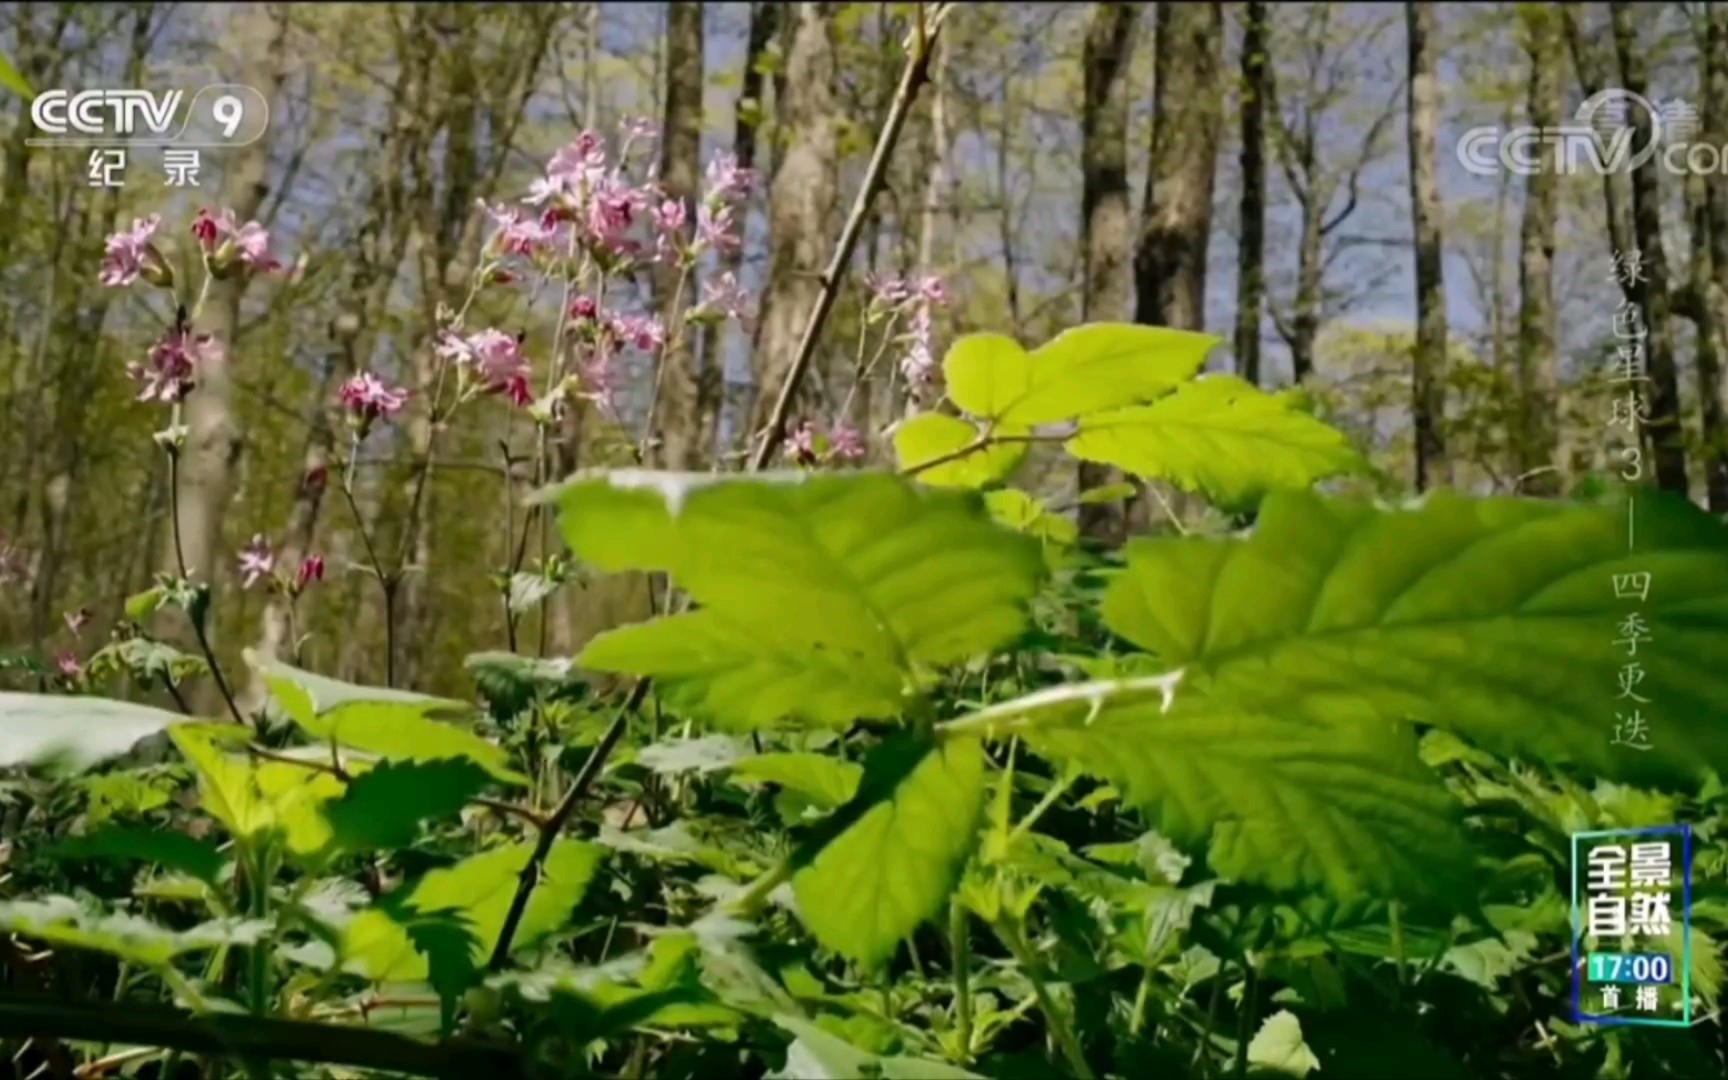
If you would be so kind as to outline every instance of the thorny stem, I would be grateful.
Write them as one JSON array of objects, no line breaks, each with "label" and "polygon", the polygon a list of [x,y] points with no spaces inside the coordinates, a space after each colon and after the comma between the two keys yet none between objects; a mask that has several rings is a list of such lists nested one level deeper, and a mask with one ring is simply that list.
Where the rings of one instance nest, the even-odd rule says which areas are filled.
[{"label": "thorny stem", "polygon": [[489,963],[491,969],[498,970],[508,957],[511,944],[524,914],[529,898],[538,882],[541,869],[556,839],[589,789],[598,777],[607,759],[622,737],[630,716],[647,696],[649,685],[648,679],[639,679],[560,802],[540,824],[537,843],[522,871]]},{"label": "thorny stem", "polygon": [[760,440],[750,461],[750,472],[762,471],[771,460],[782,439],[795,395],[813,358],[819,334],[837,298],[839,284],[858,241],[871,206],[886,177],[888,164],[913,104],[927,77],[935,46],[950,4],[918,5],[911,53],[856,197],[832,257],[822,277],[816,304],[809,316],[792,365],[783,381],[765,429],[757,435]]}]

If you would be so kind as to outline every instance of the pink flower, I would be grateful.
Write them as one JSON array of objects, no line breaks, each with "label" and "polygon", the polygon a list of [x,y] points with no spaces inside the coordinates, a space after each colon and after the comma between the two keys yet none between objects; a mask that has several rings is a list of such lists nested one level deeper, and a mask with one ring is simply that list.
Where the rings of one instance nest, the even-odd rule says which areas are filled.
[{"label": "pink flower", "polygon": [[801,422],[786,439],[783,448],[784,454],[796,463],[806,465],[815,464],[818,458],[817,440],[818,434],[815,427],[809,420]]},{"label": "pink flower", "polygon": [[504,395],[516,405],[532,404],[533,398],[530,380],[531,367],[520,351],[521,339],[495,329],[484,329],[464,338],[448,334],[438,347],[441,355],[472,375],[487,393]]},{"label": "pink flower", "polygon": [[618,368],[610,350],[589,348],[579,367],[580,396],[593,402],[602,412],[615,416],[617,412],[616,394],[624,384],[623,374]]},{"label": "pink flower", "polygon": [[70,633],[77,637],[93,617],[87,608],[81,608],[75,611],[63,613],[63,620]]},{"label": "pink flower", "polygon": [[391,388],[371,372],[362,372],[346,381],[340,389],[340,403],[363,430],[379,418],[388,419],[402,409],[409,395],[402,388]]},{"label": "pink flower", "polygon": [[570,309],[571,317],[584,322],[596,319],[598,312],[598,304],[594,298],[584,295],[576,298],[572,303]]},{"label": "pink flower", "polygon": [[748,319],[748,296],[739,284],[734,273],[729,272],[721,274],[717,279],[702,282],[702,307],[725,318],[735,319],[743,322]]},{"label": "pink flower", "polygon": [[303,473],[301,481],[302,489],[308,492],[320,491],[326,486],[328,479],[328,466],[321,463],[307,468]]},{"label": "pink flower", "polygon": [[652,354],[657,353],[665,344],[665,330],[658,318],[651,315],[612,316],[609,330],[617,340],[641,352]]},{"label": "pink flower", "polygon": [[172,329],[152,347],[147,362],[128,365],[128,375],[144,385],[136,400],[170,403],[181,401],[195,387],[198,368],[205,363],[218,361],[222,355],[221,346],[209,335],[199,335],[182,326]]},{"label": "pink flower", "polygon": [[270,255],[268,248],[270,236],[267,230],[255,220],[240,224],[232,209],[224,209],[214,217],[205,209],[201,209],[191,228],[200,246],[215,266],[224,270],[236,260],[257,272],[269,272],[280,268],[280,263]]},{"label": "pink flower", "polygon": [[926,306],[919,306],[914,310],[910,328],[904,339],[907,345],[907,352],[900,362],[900,368],[908,383],[916,391],[926,390],[935,383],[937,364],[932,351],[932,331],[930,309]]},{"label": "pink flower", "polygon": [[735,251],[741,243],[735,229],[735,224],[731,207],[722,205],[717,207],[705,204],[697,209],[696,244],[699,249],[710,249],[723,252]]},{"label": "pink flower", "polygon": [[552,240],[555,230],[541,217],[532,217],[513,207],[489,207],[486,211],[498,228],[488,243],[500,254],[526,256],[531,256]]},{"label": "pink flower", "polygon": [[111,235],[106,241],[104,257],[99,276],[102,285],[112,287],[123,287],[129,285],[159,261],[151,246],[151,239],[160,223],[160,215],[152,215],[146,218],[134,219],[131,228]]},{"label": "pink flower", "polygon": [[56,668],[63,677],[70,680],[80,679],[84,673],[83,665],[75,654],[68,652],[59,655],[56,659]]},{"label": "pink flower", "polygon": [[705,171],[707,186],[706,200],[713,202],[729,202],[748,198],[754,182],[754,172],[740,166],[735,156],[731,152],[722,151],[712,158]]},{"label": "pink flower", "polygon": [[317,554],[308,554],[301,562],[296,573],[294,585],[294,594],[299,594],[312,584],[323,580],[325,573],[325,562],[322,556]]},{"label": "pink flower", "polygon": [[251,540],[238,554],[239,571],[243,576],[243,588],[249,589],[259,580],[271,574],[274,568],[275,556],[268,542],[261,534],[256,534]]},{"label": "pink flower", "polygon": [[835,423],[829,434],[830,457],[836,460],[854,462],[863,460],[866,455],[866,444],[861,432],[845,423]]},{"label": "pink flower", "polygon": [[866,275],[865,284],[874,304],[887,308],[896,307],[907,300],[911,293],[903,279],[871,273]]}]

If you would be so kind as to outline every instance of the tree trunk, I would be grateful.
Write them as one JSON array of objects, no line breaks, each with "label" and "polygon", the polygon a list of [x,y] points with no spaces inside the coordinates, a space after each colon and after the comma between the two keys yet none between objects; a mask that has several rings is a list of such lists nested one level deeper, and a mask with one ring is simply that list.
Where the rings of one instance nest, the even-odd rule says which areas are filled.
[{"label": "tree trunk", "polygon": [[1408,56],[1407,107],[1409,165],[1415,257],[1417,332],[1412,358],[1412,409],[1415,448],[1414,487],[1419,491],[1451,479],[1443,439],[1445,370],[1448,345],[1437,155],[1439,88],[1433,41],[1435,23],[1433,5],[1425,0],[1406,0]]},{"label": "tree trunk", "polygon": [[[792,4],[792,43],[787,60],[785,93],[780,102],[780,125],[786,136],[784,155],[776,168],[769,199],[769,272],[755,344],[754,400],[748,427],[752,440],[765,437],[780,389],[794,365],[804,324],[819,297],[837,201],[838,143],[832,6],[821,1]],[[802,393],[795,401],[810,402]]]},{"label": "tree trunk", "polygon": [[[667,344],[658,361],[655,396],[657,421],[647,433],[649,439],[659,438],[660,444],[653,458],[660,466],[677,470],[694,470],[712,456],[714,447],[702,443],[703,424],[695,341],[683,322],[698,287],[694,268],[686,275],[678,265],[660,264],[654,274],[654,294],[667,328]],[[667,13],[663,127],[659,178],[667,198],[684,204],[693,223],[700,190],[704,87],[704,4],[696,2],[669,3]]]},{"label": "tree trunk", "polygon": [[[1694,280],[1709,327],[1699,324],[1698,372],[1707,500],[1711,512],[1728,514],[1728,432],[1725,428],[1721,364],[1728,355],[1728,190],[1718,177],[1714,182],[1700,174],[1694,177],[1704,192],[1703,220],[1693,213],[1694,251],[1701,233],[1709,237],[1705,250],[1694,255],[1694,262],[1708,262],[1708,275],[1695,273]],[[1716,147],[1728,146],[1728,5],[1714,1],[1707,3],[1703,66],[1704,96],[1702,141]]]},{"label": "tree trunk", "polygon": [[1266,155],[1265,108],[1271,97],[1267,5],[1261,0],[1251,0],[1246,4],[1240,62],[1241,126],[1239,225],[1236,326],[1234,344],[1237,372],[1244,380],[1257,385],[1261,382],[1261,324],[1265,293],[1264,246],[1266,187]]},{"label": "tree trunk", "polygon": [[[187,573],[195,580],[211,583],[222,538],[220,524],[231,500],[232,472],[243,445],[232,411],[232,367],[237,359],[236,333],[247,279],[244,274],[211,283],[196,330],[220,343],[219,355],[200,366],[197,389],[186,398],[183,418],[188,430],[179,465],[178,522],[169,522],[168,563],[178,564],[173,530],[178,529],[178,549],[183,552]],[[265,180],[269,142],[262,138],[226,157],[220,201],[243,223],[255,218],[269,189]],[[250,67],[239,81],[261,89],[270,100],[280,99],[285,73],[288,16],[284,10],[276,15],[273,39],[249,58]],[[209,705],[207,683],[199,692],[201,704]],[[218,636],[213,625],[206,632],[213,641]]]},{"label": "tree trunk", "polygon": [[[1127,3],[1095,4],[1083,47],[1084,85],[1081,116],[1083,165],[1081,223],[1084,268],[1081,303],[1083,321],[1119,321],[1129,316],[1133,290],[1132,229],[1128,180],[1126,71],[1132,55],[1139,6]],[[1104,545],[1116,546],[1126,541],[1128,520],[1126,505],[1120,503],[1082,504],[1078,512],[1081,534]],[[1122,481],[1121,472],[1109,466],[1082,461],[1077,479],[1081,493]]]},{"label": "tree trunk", "polygon": [[[1656,484],[1661,490],[1688,495],[1688,485],[1670,312],[1669,275],[1663,246],[1658,172],[1660,155],[1655,155],[1632,172],[1633,211],[1631,231],[1644,273],[1630,276],[1631,300],[1643,317],[1646,371],[1649,379],[1647,405],[1649,416],[1643,427],[1652,456]],[[1615,48],[1621,72],[1621,84],[1628,92],[1648,98],[1646,70],[1637,37],[1634,8],[1623,0],[1611,2]],[[1648,146],[1653,136],[1651,118],[1643,109],[1628,109],[1634,128],[1634,149]]]},{"label": "tree trunk", "polygon": [[1161,4],[1157,10],[1155,51],[1158,78],[1154,94],[1154,132],[1135,263],[1137,323],[1202,330],[1205,318],[1205,287],[1211,211],[1220,123],[1220,53],[1223,33],[1220,3]]},{"label": "tree trunk", "polygon": [[[757,171],[758,135],[765,113],[763,60],[779,31],[782,5],[768,0],[758,0],[752,5],[739,93],[736,103],[732,152],[740,167]],[[724,356],[722,350],[726,335],[724,327],[711,324],[704,328],[701,371],[699,381],[700,413],[704,426],[702,446],[717,447],[725,399]],[[742,269],[744,244],[721,254],[720,273],[738,276]]]},{"label": "tree trunk", "polygon": [[[1519,400],[1514,462],[1521,490],[1538,495],[1554,496],[1561,490],[1556,458],[1557,316],[1553,293],[1555,238],[1559,193],[1558,174],[1551,155],[1542,155],[1537,170],[1526,177],[1519,251],[1520,300],[1516,371]],[[1544,131],[1558,126],[1560,122],[1561,43],[1554,13],[1531,5],[1521,9],[1519,15],[1529,67],[1527,90],[1527,124]]]}]

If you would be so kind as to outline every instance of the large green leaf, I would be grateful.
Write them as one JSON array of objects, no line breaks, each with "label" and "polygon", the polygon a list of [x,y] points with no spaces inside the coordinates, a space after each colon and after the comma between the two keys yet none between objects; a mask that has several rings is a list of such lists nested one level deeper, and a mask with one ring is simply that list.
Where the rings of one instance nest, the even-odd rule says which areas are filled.
[{"label": "large green leaf", "polygon": [[472,705],[386,688],[357,686],[304,671],[248,653],[249,662],[261,675],[277,701],[301,729],[318,742],[332,742],[389,760],[423,762],[456,759],[469,760],[503,783],[526,784],[526,778],[510,767],[508,751],[449,721],[474,713]]},{"label": "large green leaf", "polygon": [[1341,710],[1328,722],[1225,708],[1201,698],[1185,699],[1175,678],[1159,677],[1062,686],[996,705],[953,728],[1023,735],[1039,750],[1107,779],[1146,811],[1157,831],[1181,844],[1206,846],[1209,864],[1218,876],[1288,890],[1319,888],[1346,902],[1391,896],[1417,901],[1468,895],[1472,864],[1455,800],[1417,756],[1415,734],[1399,724]]},{"label": "large green leaf", "polygon": [[1104,323],[1069,329],[1030,354],[1011,338],[996,334],[973,334],[957,339],[944,360],[944,373],[950,398],[972,416],[995,422],[996,427],[1025,428],[1071,420],[1098,411],[1153,400],[1196,374],[1218,337],[1161,327]]},{"label": "large green leaf", "polygon": [[46,763],[65,768],[84,768],[127,752],[145,738],[186,719],[166,711],[122,701],[91,697],[0,692],[0,767]]},{"label": "large green leaf", "polygon": [[[1637,781],[1687,783],[1707,769],[1728,771],[1728,543],[1723,524],[1683,500],[1652,495],[1637,498],[1633,549],[1629,550],[1628,504],[1583,505],[1510,498],[1472,499],[1441,492],[1417,508],[1391,510],[1303,493],[1284,493],[1267,500],[1251,538],[1140,541],[1129,548],[1129,569],[1105,595],[1105,623],[1185,674],[1178,694],[1211,712],[1319,724],[1368,716],[1391,722],[1412,721],[1456,732],[1489,750]],[[1616,744],[1617,718],[1637,712],[1648,725],[1648,750]],[[1616,596],[1616,576],[1651,574],[1648,600]],[[1642,677],[1634,691],[1644,702],[1620,699],[1619,673],[1634,661]],[[1628,646],[1623,624],[1636,612],[1646,639]]]},{"label": "large green leaf", "polygon": [[772,474],[750,478],[623,471],[580,477],[545,496],[557,502],[565,538],[572,551],[603,570],[667,571],[702,609],[613,631],[597,638],[578,660],[586,668],[655,676],[700,711],[733,725],[754,726],[784,716],[838,725],[863,716],[897,715],[907,689],[936,668],[995,648],[1022,631],[1025,605],[1043,573],[1038,546],[992,522],[976,494],[938,491],[886,473]]},{"label": "large green leaf", "polygon": [[1342,433],[1233,375],[1207,375],[1186,384],[1156,402],[1101,411],[1079,418],[1079,432],[1065,443],[1069,452],[1085,460],[1109,464],[1138,475],[1169,481],[1231,506],[1249,503],[1273,488],[1304,488],[1318,480],[1358,470],[1363,462]]},{"label": "large green leaf", "polygon": [[801,795],[815,805],[825,809],[840,806],[855,796],[864,771],[859,765],[822,754],[802,752],[780,752],[758,755],[742,760],[731,766],[731,776],[735,783],[771,783]]},{"label": "large green leaf", "polygon": [[[428,872],[393,906],[418,916],[455,916],[472,934],[472,958],[483,964],[495,945],[521,875],[536,845],[523,843],[474,855],[452,866]],[[588,887],[604,855],[604,848],[577,841],[559,841],[551,849],[512,942],[512,951],[528,947],[564,926]],[[344,931],[343,958],[352,969],[378,982],[424,981],[429,973],[426,957],[417,951],[409,927],[387,910],[375,908],[360,912]]]},{"label": "large green leaf", "polygon": [[902,471],[914,473],[923,484],[941,487],[980,488],[1004,479],[1013,473],[1024,460],[1030,444],[1026,442],[1002,442],[980,446],[980,429],[967,421],[940,413],[924,413],[907,418],[895,427],[893,439],[898,464]]},{"label": "large green leaf", "polygon": [[36,900],[22,900],[0,903],[0,930],[38,939],[60,947],[100,951],[144,967],[163,967],[179,955],[222,947],[257,943],[271,928],[270,923],[254,920],[220,919],[177,932],[132,914],[95,910],[65,896],[51,896]]},{"label": "large green leaf", "polygon": [[[285,762],[253,762],[229,750],[246,742],[249,733],[235,725],[209,724],[179,724],[170,729],[170,736],[197,771],[202,808],[218,820],[238,839],[248,840],[270,834],[279,834],[293,855],[309,856],[324,849],[332,835],[321,811],[322,804],[343,795],[344,783],[334,776]],[[356,772],[365,766],[348,762],[344,767]]]},{"label": "large green leaf", "polygon": [[975,844],[984,794],[985,760],[980,743],[960,738],[939,746],[906,735],[883,744],[869,757],[855,797],[818,827],[797,852],[793,886],[801,918],[821,944],[872,967],[889,959],[901,940],[941,909]]}]

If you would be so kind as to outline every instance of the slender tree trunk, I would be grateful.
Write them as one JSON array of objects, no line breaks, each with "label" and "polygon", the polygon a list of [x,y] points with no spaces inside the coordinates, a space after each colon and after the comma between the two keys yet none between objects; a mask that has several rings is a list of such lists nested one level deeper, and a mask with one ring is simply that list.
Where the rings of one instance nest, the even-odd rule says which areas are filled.
[{"label": "slender tree trunk", "polygon": [[1451,479],[1444,444],[1444,383],[1448,344],[1437,154],[1439,91],[1434,43],[1434,7],[1424,0],[1406,0],[1408,54],[1407,109],[1410,182],[1415,252],[1417,335],[1412,357],[1412,408],[1415,448],[1414,487],[1419,491]]},{"label": "slender tree trunk", "polygon": [[1261,381],[1261,324],[1265,297],[1264,244],[1266,188],[1266,146],[1265,111],[1270,95],[1269,30],[1267,5],[1261,0],[1249,0],[1245,9],[1240,63],[1241,81],[1241,193],[1239,201],[1239,238],[1237,276],[1237,307],[1234,346],[1238,375],[1256,385]]},{"label": "slender tree trunk", "polygon": [[[758,170],[758,137],[765,109],[763,59],[778,33],[783,5],[767,0],[758,0],[752,5],[739,93],[735,108],[733,154],[741,168]],[[703,424],[702,445],[711,448],[717,446],[725,400],[724,356],[722,350],[726,336],[724,328],[710,324],[704,328],[699,389]],[[743,244],[721,255],[720,268],[722,274],[740,275],[743,262]]]},{"label": "slender tree trunk", "polygon": [[[1514,451],[1515,470],[1522,490],[1537,495],[1555,495],[1560,489],[1556,452],[1557,318],[1553,292],[1555,237],[1559,195],[1558,174],[1549,155],[1542,156],[1538,169],[1526,177],[1519,251],[1520,305],[1516,368],[1519,420]],[[1520,20],[1529,67],[1527,90],[1527,123],[1540,130],[1560,125],[1561,40],[1554,13],[1549,10],[1528,6],[1520,10]]]},{"label": "slender tree trunk", "polygon": [[[1291,352],[1293,378],[1296,383],[1303,383],[1313,371],[1317,341],[1323,315],[1324,244],[1323,213],[1330,189],[1316,183],[1309,187],[1301,200],[1302,210],[1297,260],[1297,286],[1290,319],[1290,332],[1286,339]],[[1310,132],[1303,159],[1303,176],[1320,180],[1318,156],[1314,138]]]},{"label": "slender tree trunk", "polygon": [[[1646,367],[1649,380],[1647,404],[1649,415],[1644,427],[1652,455],[1656,484],[1660,489],[1685,496],[1689,492],[1670,311],[1669,275],[1662,237],[1658,154],[1632,172],[1633,236],[1644,273],[1630,276],[1631,299],[1643,316]],[[1611,7],[1615,47],[1620,67],[1622,86],[1631,93],[1648,97],[1648,82],[1635,24],[1637,14],[1625,0],[1612,0]],[[1653,136],[1651,119],[1643,109],[1630,109],[1636,149],[1648,145]]]},{"label": "slender tree trunk", "polygon": [[1137,322],[1186,329],[1203,329],[1205,318],[1205,286],[1213,193],[1220,124],[1220,56],[1223,34],[1221,5],[1217,2],[1162,4],[1157,11],[1155,52],[1158,78],[1154,94],[1154,127],[1151,156],[1135,262]]},{"label": "slender tree trunk", "polygon": [[[1587,99],[1606,88],[1609,82],[1608,66],[1579,23],[1576,9],[1582,5],[1561,4],[1556,6],[1583,94]],[[1622,171],[1610,170],[1603,173],[1604,202],[1607,212],[1609,248],[1611,253],[1630,252],[1634,247],[1627,179]]]},{"label": "slender tree trunk", "polygon": [[[769,206],[769,275],[756,338],[753,406],[748,427],[752,440],[765,436],[780,389],[793,367],[805,321],[818,300],[838,196],[838,145],[832,5],[820,2],[802,2],[791,6],[792,42],[787,60],[785,94],[779,105],[786,146],[771,187]],[[808,409],[810,397],[799,395]]]},{"label": "slender tree trunk", "polygon": [[[712,455],[713,447],[702,443],[704,421],[694,336],[682,326],[685,314],[693,305],[698,284],[694,270],[681,282],[683,271],[675,265],[657,266],[653,288],[667,328],[667,345],[660,357],[656,380],[657,431],[648,431],[648,437],[662,440],[655,461],[676,471],[698,468]],[[700,191],[704,85],[704,4],[692,2],[669,3],[667,14],[664,105],[660,181],[668,198],[686,204],[693,223]]]},{"label": "slender tree trunk", "polygon": [[[1703,191],[1703,214],[1693,213],[1694,263],[1708,262],[1708,275],[1694,273],[1694,284],[1710,330],[1699,324],[1698,372],[1707,500],[1711,512],[1728,514],[1728,426],[1725,422],[1721,365],[1728,356],[1728,191],[1720,177],[1707,178],[1700,174],[1692,178]],[[1706,5],[1702,74],[1704,84],[1703,141],[1712,146],[1728,146],[1728,4],[1713,0]],[[1708,246],[1700,253],[1695,243],[1700,234],[1708,236]]]},{"label": "slender tree trunk", "polygon": [[[1084,321],[1120,321],[1129,315],[1133,297],[1132,230],[1128,177],[1126,73],[1132,56],[1139,7],[1128,3],[1099,3],[1094,6],[1084,45],[1084,85],[1081,116],[1083,165],[1081,223],[1084,266],[1081,300]],[[1084,536],[1113,547],[1126,541],[1128,525],[1127,507],[1122,503],[1081,504],[1078,523]],[[1082,492],[1122,481],[1121,472],[1108,466],[1085,462],[1079,464],[1079,487]]]}]

